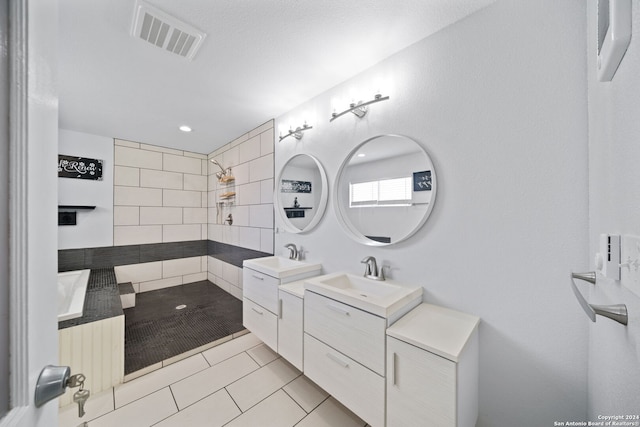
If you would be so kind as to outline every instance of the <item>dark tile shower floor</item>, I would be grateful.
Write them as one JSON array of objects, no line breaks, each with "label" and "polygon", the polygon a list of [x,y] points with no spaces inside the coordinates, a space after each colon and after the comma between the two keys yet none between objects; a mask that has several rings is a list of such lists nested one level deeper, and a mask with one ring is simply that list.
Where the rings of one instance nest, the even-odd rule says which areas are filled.
[{"label": "dark tile shower floor", "polygon": [[[124,310],[125,316],[125,374],[131,373],[164,360],[243,330],[242,321],[242,302],[207,280],[189,284],[136,294],[136,306]],[[178,310],[176,306],[186,304],[186,308]]]}]

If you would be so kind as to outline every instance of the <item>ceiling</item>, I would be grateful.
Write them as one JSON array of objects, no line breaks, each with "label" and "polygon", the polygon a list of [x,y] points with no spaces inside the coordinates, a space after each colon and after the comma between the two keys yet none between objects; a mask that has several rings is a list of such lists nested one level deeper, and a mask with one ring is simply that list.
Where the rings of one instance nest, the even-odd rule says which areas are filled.
[{"label": "ceiling", "polygon": [[[209,153],[257,126],[292,109],[298,105],[379,62],[385,58],[486,6],[496,0],[151,0],[147,3],[205,32],[207,36],[193,60],[185,59],[131,35],[136,0],[60,0],[59,51],[59,124],[60,128],[202,153]],[[177,129],[184,124],[191,126],[194,131],[185,134]]]}]

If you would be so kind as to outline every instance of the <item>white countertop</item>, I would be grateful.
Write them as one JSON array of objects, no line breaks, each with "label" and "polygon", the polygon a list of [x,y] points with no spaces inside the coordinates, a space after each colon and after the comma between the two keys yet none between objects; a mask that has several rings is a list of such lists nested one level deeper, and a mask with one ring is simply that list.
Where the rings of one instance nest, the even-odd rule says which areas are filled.
[{"label": "white countertop", "polygon": [[398,339],[455,362],[457,362],[461,353],[469,339],[477,327],[480,321],[478,317],[450,309],[430,304],[423,303],[411,311],[387,329],[387,335]]},{"label": "white countertop", "polygon": [[279,290],[281,290],[295,296],[300,298],[304,298],[304,292],[305,288],[304,286],[305,280],[301,280],[297,281],[291,282],[279,286]]}]

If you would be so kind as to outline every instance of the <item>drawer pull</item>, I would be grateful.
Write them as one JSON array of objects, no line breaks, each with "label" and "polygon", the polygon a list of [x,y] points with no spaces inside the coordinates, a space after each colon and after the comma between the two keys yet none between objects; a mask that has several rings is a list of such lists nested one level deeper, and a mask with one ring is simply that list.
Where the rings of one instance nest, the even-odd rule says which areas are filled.
[{"label": "drawer pull", "polygon": [[278,318],[281,319],[282,319],[283,304],[283,300],[281,299],[279,299],[278,312]]},{"label": "drawer pull", "polygon": [[327,305],[328,308],[333,311],[347,316],[350,316],[350,312],[347,310],[331,305]]},{"label": "drawer pull", "polygon": [[263,281],[264,279],[265,278],[254,274],[252,274],[252,278],[253,277],[256,279]]},{"label": "drawer pull", "polygon": [[261,315],[265,314],[263,312],[253,307],[252,306],[252,310],[258,314]]},{"label": "drawer pull", "polygon": [[397,385],[397,375],[396,371],[397,361],[397,355],[394,351],[392,358],[392,368],[391,372],[392,376],[392,385],[395,386]]},{"label": "drawer pull", "polygon": [[348,368],[349,366],[349,364],[338,357],[330,353],[326,353],[326,356],[330,359],[338,364],[344,368]]}]

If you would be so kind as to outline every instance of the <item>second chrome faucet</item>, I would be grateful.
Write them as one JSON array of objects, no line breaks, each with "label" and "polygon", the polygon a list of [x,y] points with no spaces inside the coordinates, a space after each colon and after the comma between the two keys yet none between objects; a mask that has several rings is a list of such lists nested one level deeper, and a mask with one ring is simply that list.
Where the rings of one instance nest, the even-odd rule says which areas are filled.
[{"label": "second chrome faucet", "polygon": [[375,257],[371,256],[367,256],[360,262],[366,265],[365,270],[364,277],[369,278],[374,280],[383,281],[385,280],[384,269],[383,265],[379,270],[377,264]]}]

